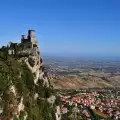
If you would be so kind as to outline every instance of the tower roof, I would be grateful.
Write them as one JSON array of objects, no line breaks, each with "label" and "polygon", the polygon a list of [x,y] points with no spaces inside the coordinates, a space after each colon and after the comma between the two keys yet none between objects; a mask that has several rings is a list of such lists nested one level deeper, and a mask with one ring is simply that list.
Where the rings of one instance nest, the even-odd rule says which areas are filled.
[{"label": "tower roof", "polygon": [[34,31],[35,33],[35,30],[31,29],[27,30],[30,31]]}]

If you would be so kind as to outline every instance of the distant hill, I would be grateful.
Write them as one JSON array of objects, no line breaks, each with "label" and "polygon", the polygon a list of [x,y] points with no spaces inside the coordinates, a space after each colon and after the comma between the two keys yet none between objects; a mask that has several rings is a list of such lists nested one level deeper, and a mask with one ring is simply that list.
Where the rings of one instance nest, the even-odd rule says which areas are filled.
[{"label": "distant hill", "polygon": [[56,59],[54,57],[52,61],[50,60],[53,58],[49,59],[45,60],[45,63],[47,70],[52,77],[53,78],[51,81],[54,87],[54,88],[65,89],[74,89],[89,88],[100,87],[98,88],[111,87],[119,87],[120,85],[120,61],[118,60],[107,60],[109,61],[103,60],[89,60],[73,59],[75,60],[71,59],[67,60],[62,58]]}]

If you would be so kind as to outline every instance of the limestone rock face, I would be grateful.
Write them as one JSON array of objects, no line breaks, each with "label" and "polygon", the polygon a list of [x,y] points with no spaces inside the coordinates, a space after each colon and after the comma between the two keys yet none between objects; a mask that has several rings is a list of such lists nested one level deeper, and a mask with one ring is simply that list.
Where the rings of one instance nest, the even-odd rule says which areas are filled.
[{"label": "limestone rock face", "polygon": [[40,51],[39,48],[33,48],[35,49],[24,51],[26,50],[22,51],[19,51],[19,55],[20,54],[26,53],[27,55],[27,57],[25,57],[25,56],[20,58],[20,60],[24,60],[28,67],[32,72],[34,75],[34,82],[37,86],[38,81],[41,80],[42,80],[43,84],[43,86],[49,87],[50,86],[49,81],[49,80],[46,74],[45,75],[44,67],[42,59],[40,55]]}]

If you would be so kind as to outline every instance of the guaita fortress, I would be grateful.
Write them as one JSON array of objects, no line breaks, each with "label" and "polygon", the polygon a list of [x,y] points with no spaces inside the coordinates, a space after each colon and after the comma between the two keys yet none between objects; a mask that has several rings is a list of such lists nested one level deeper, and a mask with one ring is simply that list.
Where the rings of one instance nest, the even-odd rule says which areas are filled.
[{"label": "guaita fortress", "polygon": [[19,54],[22,52],[22,53],[26,53],[33,54],[31,53],[36,54],[38,52],[39,52],[38,46],[38,42],[35,37],[35,31],[33,30],[28,30],[28,34],[27,38],[26,35],[21,35],[21,43],[15,43],[9,42],[7,48],[8,46],[8,54],[12,55]]}]

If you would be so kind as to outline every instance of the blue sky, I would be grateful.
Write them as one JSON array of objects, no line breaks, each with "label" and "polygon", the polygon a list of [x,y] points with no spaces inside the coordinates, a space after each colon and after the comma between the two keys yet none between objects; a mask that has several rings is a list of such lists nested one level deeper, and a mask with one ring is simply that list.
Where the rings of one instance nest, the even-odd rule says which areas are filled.
[{"label": "blue sky", "polygon": [[120,0],[1,0],[0,3],[0,44],[3,45],[10,41],[20,41],[21,35],[23,33],[27,34],[27,29],[32,29],[36,30],[36,37],[39,41],[39,45],[40,47],[41,53],[45,53],[50,55],[53,54],[61,55],[59,54],[80,55],[120,55]]}]

